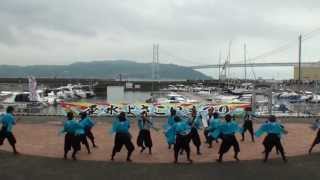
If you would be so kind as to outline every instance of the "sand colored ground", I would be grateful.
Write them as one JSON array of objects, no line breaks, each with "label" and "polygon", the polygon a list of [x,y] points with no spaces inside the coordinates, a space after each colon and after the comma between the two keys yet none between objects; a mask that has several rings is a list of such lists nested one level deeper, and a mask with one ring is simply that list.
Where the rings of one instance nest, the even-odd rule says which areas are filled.
[{"label": "sand colored ground", "polygon": [[[61,122],[52,122],[38,123],[18,123],[14,128],[14,133],[17,139],[17,149],[23,154],[50,157],[62,158],[63,154],[63,150],[64,136],[59,136],[58,132],[61,127]],[[316,132],[311,130],[309,124],[297,123],[286,123],[285,126],[289,132],[282,140],[286,153],[289,157],[306,154],[309,147],[312,142]],[[92,154],[88,155],[84,147],[78,155],[79,160],[109,161],[114,139],[113,135],[108,133],[112,124],[99,122],[93,129],[97,144],[100,147],[96,149],[92,149]],[[133,161],[139,163],[169,163],[173,162],[173,150],[168,150],[164,135],[162,131],[152,131],[152,136],[154,144],[152,156],[146,152],[141,154],[137,145],[132,157]],[[241,151],[239,156],[241,160],[245,160],[262,159],[263,146],[261,144],[263,137],[258,139],[253,144],[249,139],[249,134],[246,134],[246,142],[240,142]],[[195,154],[195,148],[191,142],[192,154],[192,158],[195,163],[202,162],[211,162],[215,161],[220,144],[213,143],[213,148],[209,149],[206,144],[202,143],[201,149],[202,153],[200,156]],[[126,155],[126,150],[124,147],[121,152],[115,157],[116,161],[125,161]],[[133,143],[136,144],[136,139],[138,132],[137,126],[133,125],[131,132],[133,136]],[[233,160],[233,148],[225,156],[225,161]],[[12,151],[7,142],[5,142],[3,146],[0,146],[0,150]],[[182,155],[179,160],[184,163],[186,159],[185,155]],[[203,131],[199,131],[202,141],[204,141]],[[314,152],[320,152],[320,146],[316,146]],[[270,158],[274,158],[278,157],[274,151]],[[256,129],[259,125],[257,123],[255,127]],[[237,139],[240,139],[239,134]]]}]

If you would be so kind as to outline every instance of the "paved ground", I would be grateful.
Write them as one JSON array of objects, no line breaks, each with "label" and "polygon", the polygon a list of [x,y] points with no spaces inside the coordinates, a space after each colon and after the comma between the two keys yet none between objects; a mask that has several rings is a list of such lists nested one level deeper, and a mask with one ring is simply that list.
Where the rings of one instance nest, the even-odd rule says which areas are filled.
[{"label": "paved ground", "polygon": [[4,180],[57,180],[68,180],[119,179],[124,180],[128,179],[151,180],[177,180],[181,179],[186,180],[198,180],[213,179],[226,180],[230,179],[245,180],[249,179],[270,180],[284,179],[305,180],[315,180],[320,178],[319,164],[320,160],[320,154],[315,154],[311,156],[292,157],[286,165],[280,159],[272,160],[265,165],[260,161],[243,161],[239,163],[228,162],[223,164],[213,163],[201,163],[192,165],[180,164],[176,165],[172,164],[141,164],[115,163],[96,161],[65,161],[54,158],[27,156],[15,156],[10,153],[0,151],[0,177]]},{"label": "paved ground", "polygon": [[[61,127],[61,122],[51,121],[40,123],[27,123],[19,122],[14,129],[14,132],[18,140],[17,147],[22,154],[29,155],[37,155],[45,157],[62,158],[63,152],[63,146],[64,136],[58,136],[58,132]],[[283,140],[284,147],[288,156],[305,155],[316,133],[310,129],[308,124],[298,123],[286,123],[285,125],[289,133]],[[109,161],[111,151],[113,144],[113,136],[107,132],[109,131],[111,124],[100,122],[93,130],[96,137],[99,148],[97,149],[93,149],[93,153],[89,155],[84,150],[80,152],[78,156],[79,160]],[[153,155],[151,156],[146,153],[140,154],[138,149],[134,152],[133,157],[134,162],[139,163],[171,163],[173,160],[173,154],[172,150],[168,150],[163,133],[152,131],[152,137],[154,142]],[[247,141],[240,143],[241,150],[240,155],[240,160],[250,160],[261,159],[263,155],[262,153],[263,149],[261,142],[263,138],[260,138],[254,143]],[[195,155],[195,149],[192,144],[192,158],[195,163],[212,162],[217,158],[217,153],[219,144],[214,143],[214,147],[210,149],[205,145],[202,146],[202,155],[200,156]],[[124,150],[116,156],[116,162],[121,162],[125,161],[126,151]],[[134,144],[137,136],[137,129],[136,125],[132,125],[132,131]],[[12,151],[7,142],[6,141],[4,146],[0,146],[0,150]],[[231,151],[226,155],[225,160],[228,161],[233,160],[233,152]],[[320,145],[313,150],[318,153],[320,149]],[[278,157],[274,152],[270,157],[275,158]],[[180,161],[184,162],[186,158],[182,156]],[[204,139],[202,130],[200,133],[202,140]],[[247,138],[249,140],[248,135]]]},{"label": "paved ground", "polygon": [[[153,155],[141,154],[137,151],[134,152],[133,157],[134,163],[123,163],[125,159],[125,152],[120,153],[116,158],[116,162],[112,162],[108,161],[113,143],[113,136],[107,132],[110,127],[110,123],[100,122],[93,130],[100,148],[94,149],[93,154],[87,155],[84,151],[79,154],[79,161],[66,161],[62,160],[63,148],[63,136],[56,135],[61,127],[61,122],[55,121],[49,121],[40,123],[19,122],[14,131],[18,140],[18,148],[23,154],[15,157],[12,153],[6,152],[11,150],[7,143],[0,147],[0,179],[9,180],[18,180],[22,179],[43,180],[62,180],[66,179],[71,180],[75,179],[79,180],[86,179],[138,179],[143,180],[172,179],[177,180],[182,179],[186,180],[201,179],[217,179],[221,180],[228,179],[257,179],[261,180],[280,179],[293,179],[297,180],[302,179],[320,179],[320,173],[319,169],[320,161],[320,145],[315,148],[315,154],[310,156],[305,155],[308,148],[314,137],[315,132],[311,131],[308,124],[296,123],[286,123],[285,125],[289,133],[283,140],[287,154],[290,158],[287,164],[283,163],[280,159],[274,159],[265,164],[261,162],[262,154],[261,138],[256,143],[246,142],[240,144],[241,148],[241,152],[240,157],[242,161],[238,163],[232,161],[232,152],[228,153],[226,158],[227,162],[220,164],[213,162],[217,155],[218,144],[214,144],[214,149],[209,149],[205,146],[202,147],[203,155],[199,156],[192,154],[196,164],[191,165],[182,163],[177,165],[172,164],[172,151],[168,151],[162,132],[152,132],[153,139],[155,144]],[[132,132],[135,142],[137,133],[137,127],[133,125]],[[277,157],[274,153],[271,157],[275,158]]]}]

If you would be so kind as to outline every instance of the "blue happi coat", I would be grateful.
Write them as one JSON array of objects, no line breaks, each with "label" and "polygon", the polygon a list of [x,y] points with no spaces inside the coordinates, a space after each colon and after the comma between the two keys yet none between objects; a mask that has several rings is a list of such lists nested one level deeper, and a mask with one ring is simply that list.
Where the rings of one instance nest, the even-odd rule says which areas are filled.
[{"label": "blue happi coat", "polygon": [[81,125],[85,128],[83,129],[88,129],[92,128],[95,124],[95,122],[89,117],[85,117],[87,118],[82,119],[79,121],[80,125]]},{"label": "blue happi coat", "polygon": [[200,115],[197,115],[194,120],[192,124],[192,119],[191,118],[188,120],[191,127],[191,128],[194,127],[199,130],[203,125],[202,124],[202,119]]},{"label": "blue happi coat", "polygon": [[119,118],[115,118],[112,125],[112,133],[129,133],[130,125],[130,121],[127,117],[125,121],[120,121]]},{"label": "blue happi coat", "polygon": [[13,127],[16,123],[15,116],[14,118],[13,114],[9,113],[7,113],[1,118],[0,122],[2,123],[2,128],[5,128],[5,131],[8,132],[12,132]]},{"label": "blue happi coat", "polygon": [[227,122],[221,123],[212,133],[208,134],[215,139],[216,139],[221,135],[234,135],[236,133],[240,133],[244,130],[243,129],[239,127],[238,123],[234,121],[229,121],[231,122]]},{"label": "blue happi coat", "polygon": [[79,135],[84,134],[84,127],[78,122],[74,119],[72,120],[67,120],[64,122],[64,126],[62,130],[61,129],[60,133],[68,133],[74,135]]},{"label": "blue happi coat", "polygon": [[284,126],[277,122],[267,122],[263,124],[262,124],[260,128],[255,132],[255,136],[259,137],[263,135],[264,133],[271,134],[277,134],[280,138],[281,136],[281,135],[285,133]]},{"label": "blue happi coat", "polygon": [[216,129],[221,125],[221,121],[220,118],[215,118],[211,117],[213,118],[209,119],[208,124],[207,131],[212,132]]},{"label": "blue happi coat", "polygon": [[137,119],[138,121],[138,126],[139,130],[150,130],[150,128],[153,128],[153,123],[151,119],[147,119],[149,120],[144,123],[143,120],[142,116],[140,114]]},{"label": "blue happi coat", "polygon": [[176,139],[176,135],[187,135],[191,132],[191,128],[187,121],[181,120],[183,121],[177,122],[170,127],[169,127],[165,133],[167,140],[168,144],[175,144]]}]

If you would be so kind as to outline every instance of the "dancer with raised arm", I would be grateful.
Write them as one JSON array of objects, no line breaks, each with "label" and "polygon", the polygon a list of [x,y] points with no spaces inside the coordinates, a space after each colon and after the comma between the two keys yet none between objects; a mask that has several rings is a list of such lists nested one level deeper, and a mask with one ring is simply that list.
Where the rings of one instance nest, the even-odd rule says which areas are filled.
[{"label": "dancer with raised arm", "polygon": [[238,155],[240,151],[240,147],[236,137],[235,134],[236,133],[240,133],[243,131],[235,121],[232,121],[232,119],[231,115],[227,114],[225,117],[225,120],[226,122],[220,124],[211,135],[211,132],[209,135],[216,139],[216,138],[220,137],[222,140],[219,151],[219,157],[217,160],[217,162],[222,162],[223,160],[223,155],[228,152],[231,146],[233,146],[234,150],[234,157],[236,161],[239,161]]},{"label": "dancer with raised arm", "polygon": [[264,133],[267,133],[267,135],[264,140],[263,143],[263,144],[265,148],[265,156],[263,161],[266,162],[267,162],[269,155],[275,145],[276,149],[277,148],[281,155],[284,162],[287,162],[287,159],[284,152],[284,149],[281,142],[281,135],[287,133],[283,127],[278,121],[277,123],[276,117],[273,115],[272,114],[269,118],[269,123],[264,123],[255,134],[258,138],[259,137]]},{"label": "dancer with raised arm", "polygon": [[138,118],[138,126],[140,131],[137,139],[137,144],[140,148],[141,146],[141,154],[147,147],[149,150],[149,154],[152,154],[152,148],[153,144],[150,131],[150,128],[153,128],[153,123],[147,116],[147,112],[145,111],[143,111]]},{"label": "dancer with raised arm", "polygon": [[191,118],[189,118],[189,124],[191,127],[191,132],[190,137],[194,145],[196,146],[197,150],[197,155],[201,155],[200,146],[201,146],[201,142],[200,137],[198,131],[201,127],[201,116],[197,114],[196,107],[194,106],[192,107]]}]

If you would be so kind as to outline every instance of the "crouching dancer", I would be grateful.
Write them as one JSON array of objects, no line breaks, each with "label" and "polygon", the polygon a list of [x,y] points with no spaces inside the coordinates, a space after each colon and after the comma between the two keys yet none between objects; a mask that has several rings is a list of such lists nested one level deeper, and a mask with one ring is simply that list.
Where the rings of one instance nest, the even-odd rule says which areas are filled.
[{"label": "crouching dancer", "polygon": [[227,152],[228,152],[231,146],[233,146],[235,154],[234,155],[234,159],[235,157],[236,161],[239,161],[238,155],[240,151],[240,147],[236,137],[235,134],[235,133],[239,132],[240,134],[242,131],[242,130],[235,121],[232,121],[232,119],[231,115],[227,114],[225,117],[225,121],[227,122],[222,123],[216,128],[212,134],[210,133],[209,135],[213,138],[215,139],[219,137],[222,139],[222,142],[220,146],[219,153],[219,157],[217,160],[217,162],[222,162],[223,160],[223,155]]},{"label": "crouching dancer", "polygon": [[264,133],[267,133],[267,135],[264,140],[263,143],[263,144],[265,148],[265,155],[264,162],[267,162],[269,155],[273,148],[275,146],[280,153],[284,162],[287,162],[287,159],[284,152],[284,149],[281,143],[281,135],[287,132],[285,130],[283,127],[280,123],[276,122],[276,117],[273,115],[271,115],[269,119],[269,123],[264,123],[255,134],[258,138],[259,137]]},{"label": "crouching dancer", "polygon": [[13,152],[15,155],[19,154],[17,150],[16,151],[15,143],[16,145],[16,140],[15,136],[14,136],[12,131],[13,127],[16,123],[16,121],[14,115],[13,116],[14,109],[12,106],[8,106],[6,110],[6,114],[4,115],[0,121],[1,123],[2,121],[2,127],[0,131],[0,145],[3,145],[4,140],[7,139],[10,145],[12,146]]},{"label": "crouching dancer", "polygon": [[123,112],[122,111],[114,121],[112,127],[112,132],[115,133],[114,147],[113,148],[111,159],[113,162],[115,154],[121,150],[124,144],[127,149],[128,153],[127,154],[127,162],[131,162],[131,155],[134,150],[134,146],[132,142],[131,141],[132,136],[131,135],[129,132],[130,126],[130,122],[126,117],[125,113]]},{"label": "crouching dancer", "polygon": [[80,143],[80,135],[82,130],[83,132],[83,127],[74,119],[74,115],[73,112],[68,112],[67,115],[67,119],[64,123],[64,126],[60,133],[67,133],[65,134],[64,147],[64,157],[65,161],[67,159],[67,155],[68,153],[71,149],[72,147],[73,151],[72,156],[73,160],[76,160],[76,154],[80,149],[81,148]]}]

